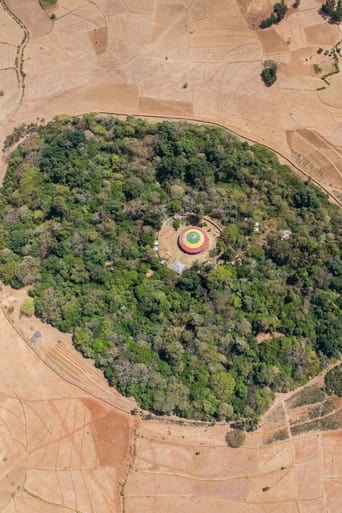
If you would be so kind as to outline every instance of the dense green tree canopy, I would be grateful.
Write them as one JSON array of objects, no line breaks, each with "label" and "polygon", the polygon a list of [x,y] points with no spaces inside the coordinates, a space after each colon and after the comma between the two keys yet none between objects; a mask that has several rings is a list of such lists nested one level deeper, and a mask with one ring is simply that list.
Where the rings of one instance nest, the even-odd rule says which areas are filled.
[{"label": "dense green tree canopy", "polygon": [[[259,26],[262,30],[263,29],[267,28],[274,24],[278,24],[285,16],[288,10],[288,8],[284,0],[281,0],[281,1],[274,4],[272,12],[269,17],[261,21],[261,22]],[[298,7],[299,5],[299,1],[297,0],[297,2],[295,2],[294,7]],[[298,1],[298,6],[297,4]]]},{"label": "dense green tree canopy", "polygon": [[[130,119],[126,122],[92,114],[80,118],[56,120],[44,127],[30,128],[30,134],[12,155],[0,197],[0,277],[15,288],[30,285],[37,315],[63,331],[72,331],[75,345],[86,357],[92,357],[110,382],[125,394],[134,396],[142,407],[161,414],[173,414],[196,419],[245,419],[252,427],[258,415],[268,407],[274,390],[286,391],[317,373],[328,358],[339,356],[341,352],[341,228],[341,212],[314,186],[299,179],[270,152],[259,146],[251,146],[216,128],[164,122],[151,125],[139,119]],[[153,249],[153,242],[164,218],[179,212],[193,212],[199,216],[208,214],[222,223],[225,228],[217,245],[216,265],[195,266],[179,275],[160,263]],[[283,335],[258,345],[256,335],[269,332]],[[261,230],[253,230],[257,221]]]},{"label": "dense green tree canopy", "polygon": [[322,13],[328,15],[332,21],[336,23],[340,23],[342,20],[342,1],[340,0],[327,0],[326,2],[322,4]]}]

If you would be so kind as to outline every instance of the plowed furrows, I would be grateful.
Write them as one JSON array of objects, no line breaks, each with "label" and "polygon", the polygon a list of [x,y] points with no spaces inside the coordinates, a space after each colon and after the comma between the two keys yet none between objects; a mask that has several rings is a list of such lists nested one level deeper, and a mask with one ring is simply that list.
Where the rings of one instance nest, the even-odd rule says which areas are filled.
[{"label": "plowed furrows", "polygon": [[97,369],[95,369],[92,365],[88,365],[89,361],[86,360],[77,353],[74,354],[75,349],[70,349],[66,347],[61,344],[55,348],[55,351],[58,351],[66,360],[72,362],[73,366],[77,367],[82,374],[82,376],[87,378],[87,379],[92,385],[96,385],[97,388],[108,394],[108,389],[106,383],[101,383],[102,376]]},{"label": "plowed furrows", "polygon": [[56,367],[59,371],[65,373],[68,378],[75,380],[80,381],[81,373],[78,368],[76,370],[72,363],[67,361],[64,357],[57,352],[53,350],[46,355],[46,359],[52,367]]},{"label": "plowed furrows", "polygon": [[315,133],[305,129],[299,129],[297,132],[302,138],[319,153],[321,157],[319,160],[322,162],[324,161],[332,167],[336,172],[338,176],[342,176],[342,159],[338,152],[334,150],[328,142],[322,137]]},{"label": "plowed furrows", "polygon": [[326,148],[329,153],[331,159],[335,164],[341,175],[342,173],[342,151],[335,147],[328,141],[322,136],[319,134],[315,133],[316,137],[324,144],[324,148]]},{"label": "plowed furrows", "polygon": [[45,358],[49,361],[51,365],[57,368],[59,372],[64,373],[69,378],[97,393],[103,395],[107,400],[112,399],[112,395],[105,386],[103,386],[99,383],[99,379],[97,375],[94,376],[92,369],[86,365],[82,366],[82,362],[76,358],[67,350],[63,350],[62,346],[58,346],[47,353]]}]

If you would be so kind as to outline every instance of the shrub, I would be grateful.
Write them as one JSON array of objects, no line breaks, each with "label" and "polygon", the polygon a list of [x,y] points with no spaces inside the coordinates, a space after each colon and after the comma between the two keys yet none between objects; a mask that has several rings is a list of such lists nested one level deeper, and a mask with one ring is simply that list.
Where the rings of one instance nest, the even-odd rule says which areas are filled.
[{"label": "shrub", "polygon": [[51,6],[56,5],[57,1],[58,0],[39,0],[39,2],[42,8],[50,7]]},{"label": "shrub", "polygon": [[24,300],[20,308],[20,313],[25,316],[30,317],[34,314],[34,303],[32,299],[27,298],[27,299]]},{"label": "shrub", "polygon": [[273,433],[273,435],[266,440],[266,444],[269,444],[276,441],[281,441],[285,440],[289,438],[289,436],[287,428],[284,428]]},{"label": "shrub", "polygon": [[288,403],[290,408],[294,408],[316,403],[321,402],[325,399],[325,394],[323,390],[316,387],[312,386],[310,387],[305,387],[304,389],[292,396]]},{"label": "shrub", "polygon": [[277,64],[273,61],[269,60],[269,61],[264,62],[264,68],[261,74],[261,77],[266,86],[269,87],[273,85],[277,79]]},{"label": "shrub", "polygon": [[342,364],[335,367],[328,372],[325,377],[325,387],[326,391],[329,395],[334,394],[339,395],[337,396],[342,397]]},{"label": "shrub", "polygon": [[301,424],[291,427],[291,434],[296,435],[305,432],[316,430],[333,430],[340,429],[342,425],[342,415],[341,411],[337,411],[337,412],[333,414],[323,418]]},{"label": "shrub", "polygon": [[244,432],[243,431],[238,429],[234,429],[234,430],[227,433],[226,437],[226,441],[229,447],[233,448],[237,448],[243,445],[246,436]]}]

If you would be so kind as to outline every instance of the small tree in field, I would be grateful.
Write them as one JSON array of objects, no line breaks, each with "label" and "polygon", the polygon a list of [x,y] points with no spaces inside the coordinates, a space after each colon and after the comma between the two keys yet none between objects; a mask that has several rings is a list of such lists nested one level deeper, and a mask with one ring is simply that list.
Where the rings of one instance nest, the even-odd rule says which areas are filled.
[{"label": "small tree in field", "polygon": [[244,442],[246,436],[243,430],[235,429],[234,430],[227,433],[226,437],[226,441],[229,447],[236,448],[240,447]]},{"label": "small tree in field", "polygon": [[[281,0],[281,1],[274,4],[273,7],[273,11],[268,18],[262,20],[259,26],[262,29],[267,28],[274,24],[278,24],[285,16],[287,12],[288,8],[284,0]],[[294,6],[298,8],[300,0],[296,0]]]},{"label": "small tree in field", "polygon": [[270,60],[264,62],[264,68],[261,74],[261,77],[266,86],[269,87],[273,85],[277,79],[277,65],[274,61]]},{"label": "small tree in field", "polygon": [[32,299],[26,298],[23,302],[20,309],[20,313],[25,316],[30,317],[34,314],[34,304]]}]

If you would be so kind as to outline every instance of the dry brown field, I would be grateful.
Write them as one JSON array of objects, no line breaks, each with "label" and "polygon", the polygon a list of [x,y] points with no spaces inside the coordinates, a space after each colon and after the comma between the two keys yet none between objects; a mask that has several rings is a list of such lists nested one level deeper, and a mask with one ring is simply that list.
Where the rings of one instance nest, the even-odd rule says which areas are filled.
[{"label": "dry brown field", "polygon": [[[258,22],[269,14],[273,2],[269,0],[63,0],[46,14],[35,0],[0,0],[0,143],[15,126],[64,114],[80,114],[91,111],[188,119],[217,123],[241,136],[268,146],[317,181],[336,198],[342,200],[342,113],[341,74],[332,75],[327,86],[314,69],[314,63],[328,70],[332,61],[316,49],[330,50],[342,37],[340,27],[328,24],[318,13],[320,1],[302,0],[298,10],[291,9],[282,24],[260,32]],[[317,406],[291,408],[290,394],[279,395],[257,431],[248,435],[242,448],[230,449],[225,442],[227,426],[180,425],[172,421],[143,420],[128,413],[136,404],[108,387],[101,373],[73,349],[70,337],[33,319],[19,318],[19,308],[26,291],[16,292],[4,287],[0,293],[1,304],[0,317],[0,513],[221,513],[342,513],[342,430],[324,431],[317,428],[306,432]],[[274,59],[279,65],[279,80],[269,89],[260,80],[263,60]],[[341,401],[335,399],[328,414],[318,413],[341,422]],[[40,330],[42,337],[31,343],[34,331]],[[0,180],[6,168],[2,162]],[[48,17],[53,11],[55,22]]]}]

